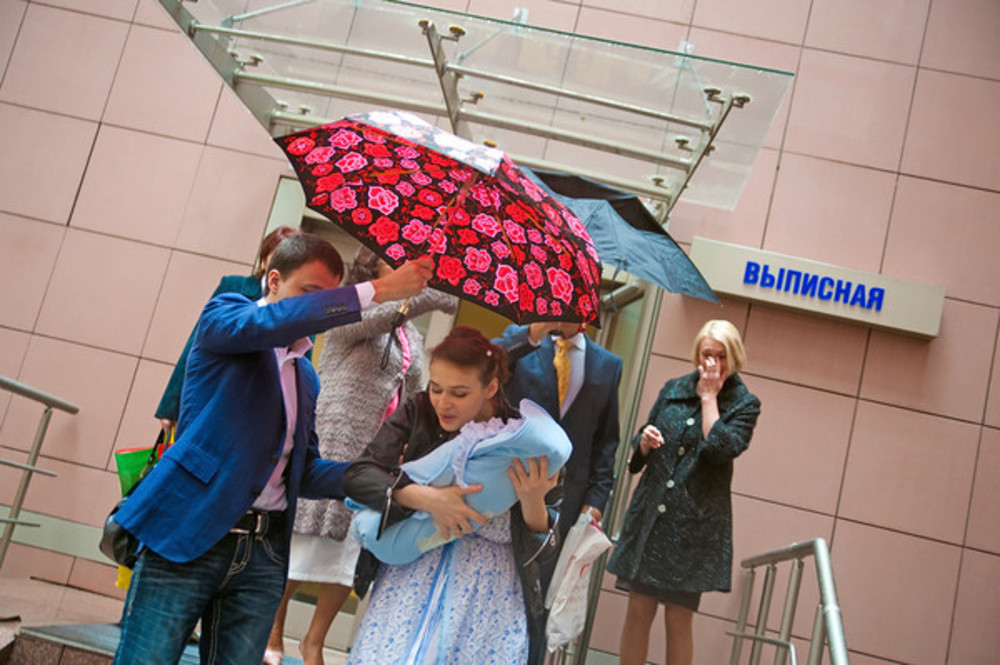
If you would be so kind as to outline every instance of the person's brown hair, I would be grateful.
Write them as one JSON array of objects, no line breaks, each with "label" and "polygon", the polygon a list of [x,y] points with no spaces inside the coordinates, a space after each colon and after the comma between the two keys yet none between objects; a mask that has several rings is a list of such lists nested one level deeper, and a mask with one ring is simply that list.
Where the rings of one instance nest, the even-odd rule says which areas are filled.
[{"label": "person's brown hair", "polygon": [[261,279],[267,271],[269,259],[281,241],[290,236],[302,233],[300,229],[293,228],[288,226],[279,226],[264,236],[260,244],[253,275],[256,279]]},{"label": "person's brown hair", "polygon": [[430,361],[441,359],[463,368],[473,368],[477,370],[481,381],[484,386],[490,383],[493,378],[497,378],[501,389],[511,376],[506,353],[501,347],[494,344],[475,328],[464,326],[457,326],[435,347],[431,350]]},{"label": "person's brown hair", "polygon": [[302,266],[313,261],[321,261],[335,278],[339,279],[343,277],[344,266],[338,251],[328,242],[319,236],[300,232],[287,237],[278,244],[271,256],[268,270],[277,270],[283,279]]},{"label": "person's brown hair", "polygon": [[355,253],[352,262],[347,271],[346,277],[344,281],[344,285],[358,284],[376,279],[378,277],[378,273],[380,258],[371,250],[362,245],[358,249]]}]

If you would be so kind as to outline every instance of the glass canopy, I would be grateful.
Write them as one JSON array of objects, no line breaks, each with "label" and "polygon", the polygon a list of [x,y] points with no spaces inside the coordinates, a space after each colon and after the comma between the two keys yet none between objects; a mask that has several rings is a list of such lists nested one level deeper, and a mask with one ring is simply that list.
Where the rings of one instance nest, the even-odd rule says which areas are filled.
[{"label": "glass canopy", "polygon": [[193,4],[175,0],[160,0],[273,136],[338,119],[347,114],[379,108],[405,108],[470,140],[496,144],[520,164],[579,173],[660,201],[664,219],[678,199],[727,208],[735,206],[758,151],[792,78],[789,73],[681,53],[649,48],[403,2],[382,0],[202,0]]}]

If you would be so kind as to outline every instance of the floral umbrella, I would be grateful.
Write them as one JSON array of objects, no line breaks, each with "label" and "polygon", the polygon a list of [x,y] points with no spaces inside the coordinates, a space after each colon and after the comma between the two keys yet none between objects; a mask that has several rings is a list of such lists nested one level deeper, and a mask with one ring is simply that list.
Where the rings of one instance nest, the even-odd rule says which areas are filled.
[{"label": "floral umbrella", "polygon": [[500,150],[475,144],[433,126],[414,115],[396,110],[351,115],[337,122],[277,138],[303,185],[309,207],[340,225],[394,267],[428,254],[436,261],[430,286],[482,305],[520,323],[549,320],[590,322],[597,317],[600,264],[594,245],[579,219],[527,176]]}]

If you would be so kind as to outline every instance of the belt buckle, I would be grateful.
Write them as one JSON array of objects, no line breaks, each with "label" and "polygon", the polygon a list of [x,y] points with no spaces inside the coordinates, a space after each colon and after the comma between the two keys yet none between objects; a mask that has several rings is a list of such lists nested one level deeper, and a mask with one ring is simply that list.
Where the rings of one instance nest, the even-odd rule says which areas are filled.
[{"label": "belt buckle", "polygon": [[247,514],[255,516],[255,523],[252,529],[244,528],[236,526],[230,529],[230,533],[241,535],[253,535],[258,536],[263,534],[266,530],[266,514],[261,511],[250,510]]}]

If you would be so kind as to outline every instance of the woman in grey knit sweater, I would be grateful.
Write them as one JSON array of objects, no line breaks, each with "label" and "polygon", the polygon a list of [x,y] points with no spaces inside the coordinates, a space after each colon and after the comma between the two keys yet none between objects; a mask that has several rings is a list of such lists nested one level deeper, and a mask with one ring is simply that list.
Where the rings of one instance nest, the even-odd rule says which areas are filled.
[{"label": "woman in grey knit sweater", "polygon": [[[362,311],[362,321],[326,331],[317,369],[322,385],[316,408],[316,427],[321,455],[326,459],[352,461],[374,437],[380,425],[393,409],[422,388],[423,338],[410,319],[434,310],[454,313],[458,307],[456,297],[426,288],[422,294],[410,299],[405,323],[392,334],[392,325],[399,302],[376,304]],[[283,653],[283,630],[288,601],[301,582],[310,581],[321,583],[316,608],[309,628],[299,645],[305,665],[321,665],[324,638],[332,622],[351,590],[355,564],[361,546],[347,533],[352,514],[340,501],[300,499],[298,503],[290,556],[289,577],[283,600],[276,616],[264,662],[280,664]],[[392,269],[363,246],[357,252],[344,284],[366,282]],[[388,357],[383,360],[388,345]]]}]

